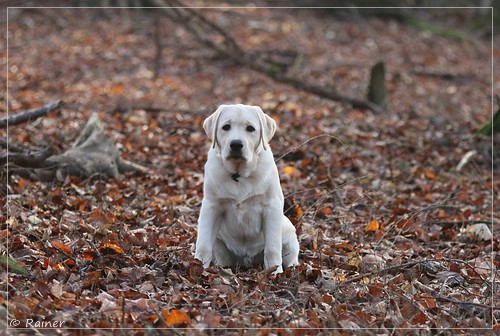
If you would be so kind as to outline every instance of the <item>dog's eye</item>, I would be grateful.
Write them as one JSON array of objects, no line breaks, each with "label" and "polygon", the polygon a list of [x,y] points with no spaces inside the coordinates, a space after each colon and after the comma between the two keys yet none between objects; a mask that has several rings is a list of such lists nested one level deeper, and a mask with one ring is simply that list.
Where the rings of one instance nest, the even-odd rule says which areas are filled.
[{"label": "dog's eye", "polygon": [[249,132],[254,132],[255,130],[256,129],[252,126],[250,125],[246,127],[246,131]]},{"label": "dog's eye", "polygon": [[229,131],[231,127],[229,124],[224,125],[222,128],[224,131]]}]

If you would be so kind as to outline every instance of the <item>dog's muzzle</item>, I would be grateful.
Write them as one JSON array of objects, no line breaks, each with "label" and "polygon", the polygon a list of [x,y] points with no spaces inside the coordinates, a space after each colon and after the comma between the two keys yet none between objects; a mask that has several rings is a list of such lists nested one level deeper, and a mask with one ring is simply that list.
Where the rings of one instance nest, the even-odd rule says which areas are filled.
[{"label": "dog's muzzle", "polygon": [[230,149],[228,157],[228,159],[236,159],[241,160],[245,159],[244,155],[243,154],[243,142],[240,140],[232,140],[230,143]]}]

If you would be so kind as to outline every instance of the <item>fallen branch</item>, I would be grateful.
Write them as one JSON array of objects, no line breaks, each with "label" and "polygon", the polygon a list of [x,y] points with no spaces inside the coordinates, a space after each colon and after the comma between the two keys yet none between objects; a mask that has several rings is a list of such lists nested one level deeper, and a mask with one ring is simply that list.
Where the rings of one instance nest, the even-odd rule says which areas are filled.
[{"label": "fallen branch", "polygon": [[17,125],[23,123],[27,121],[34,120],[41,116],[45,115],[59,107],[63,101],[59,100],[58,101],[51,103],[45,105],[39,108],[32,109],[23,111],[12,115],[8,115],[4,117],[0,118],[0,128],[5,128],[8,126]]},{"label": "fallen branch", "polygon": [[429,77],[436,78],[449,81],[457,79],[460,80],[464,79],[468,76],[447,72],[438,72],[423,70],[413,70],[412,73],[418,76],[424,76]]},{"label": "fallen branch", "polygon": [[40,168],[44,167],[45,160],[52,155],[52,150],[49,148],[45,148],[27,153],[9,152],[10,153],[4,152],[0,153],[0,165],[4,165],[8,163],[27,168]]},{"label": "fallen branch", "polygon": [[418,261],[410,262],[407,263],[391,266],[378,271],[371,272],[362,274],[345,280],[337,285],[340,289],[340,287],[344,287],[351,284],[351,283],[360,281],[365,278],[369,278],[378,275],[390,272],[394,270],[400,270],[415,266],[422,263],[432,261],[430,260],[422,260]]},{"label": "fallen branch", "polygon": [[8,142],[5,138],[0,138],[0,147],[5,149],[5,151],[0,152],[0,166],[10,163],[21,167],[32,168],[40,168],[44,166],[44,162],[49,156],[53,154],[52,149],[48,148],[40,148],[23,145],[19,145]]},{"label": "fallen branch", "polygon": [[[439,295],[435,296],[429,296],[428,298],[433,298],[437,300],[438,301],[451,303],[460,306],[461,308],[472,307],[477,307],[487,309],[500,310],[500,306],[497,306],[485,304],[474,302],[469,302],[461,301],[449,298]],[[422,298],[426,298],[425,296],[420,297]]]},{"label": "fallen branch", "polygon": [[135,106],[123,107],[119,106],[111,110],[110,113],[122,113],[134,111],[143,111],[149,113],[162,113],[164,112],[173,113],[177,112],[183,114],[196,115],[200,115],[204,116],[214,111],[206,109],[195,110],[187,109],[172,107],[162,107],[148,106],[144,105],[144,106],[137,105]]},{"label": "fallen branch", "polygon": [[485,280],[481,274],[479,274],[475,268],[467,262],[462,260],[456,259],[442,258],[437,259],[428,259],[410,262],[405,263],[388,267],[381,270],[377,271],[370,272],[358,275],[341,282],[337,284],[337,287],[344,287],[350,285],[351,283],[360,281],[365,278],[370,278],[374,276],[391,272],[397,270],[401,270],[416,266],[420,264],[431,262],[443,262],[463,264],[473,271],[488,287],[492,288],[492,284]]},{"label": "fallen branch", "polygon": [[375,104],[369,101],[341,95],[332,87],[327,88],[308,83],[294,77],[288,76],[280,72],[270,72],[268,66],[262,66],[257,63],[253,64],[253,69],[265,74],[277,81],[292,86],[297,89],[314,94],[323,98],[326,98],[335,101],[346,103],[350,105],[354,108],[367,109],[379,114],[383,113],[383,110]]},{"label": "fallen branch", "polygon": [[[234,62],[240,65],[266,75],[274,80],[291,86],[302,91],[308,92],[330,100],[351,104],[350,105],[355,108],[368,109],[376,113],[382,113],[383,109],[369,101],[350,97],[339,94],[333,87],[329,87],[321,86],[306,82],[301,79],[287,75],[283,69],[283,66],[270,60],[245,51],[224,29],[210,21],[193,9],[187,8],[181,3],[177,1],[171,1],[167,4],[160,0],[155,0],[155,4],[161,7],[167,5],[171,8],[162,8],[167,17],[176,22],[181,24],[199,41],[206,46]],[[209,37],[210,33],[216,34],[216,37]]]},{"label": "fallen branch", "polygon": [[434,224],[432,225],[447,226],[461,225],[476,224],[491,224],[497,222],[490,219],[488,220],[464,220],[456,221],[436,220],[432,220],[423,222],[423,224],[427,225]]}]

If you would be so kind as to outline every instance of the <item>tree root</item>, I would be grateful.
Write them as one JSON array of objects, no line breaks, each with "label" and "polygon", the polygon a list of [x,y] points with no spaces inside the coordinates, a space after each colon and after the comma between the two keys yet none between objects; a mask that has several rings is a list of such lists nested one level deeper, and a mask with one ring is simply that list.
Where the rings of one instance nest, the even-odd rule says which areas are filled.
[{"label": "tree root", "polygon": [[[15,171],[31,178],[35,177],[42,180],[63,179],[67,176],[79,176],[85,178],[98,175],[115,179],[119,174],[128,173],[146,173],[149,169],[138,164],[122,159],[118,149],[109,137],[104,134],[104,125],[95,112],[77,139],[67,151],[59,155],[52,155],[52,150],[48,148],[37,148],[9,143],[4,139],[0,139],[0,147],[6,148],[5,152],[0,153],[0,164],[8,167]],[[23,112],[3,118],[6,125],[17,124],[45,114],[60,105],[59,101],[40,108]]]}]

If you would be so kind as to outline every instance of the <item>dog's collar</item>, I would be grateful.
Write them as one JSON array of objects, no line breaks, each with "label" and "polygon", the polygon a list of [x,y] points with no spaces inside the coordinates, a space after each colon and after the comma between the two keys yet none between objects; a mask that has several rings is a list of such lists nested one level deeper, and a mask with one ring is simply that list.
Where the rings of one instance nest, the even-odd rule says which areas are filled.
[{"label": "dog's collar", "polygon": [[237,172],[236,172],[232,174],[231,177],[234,181],[239,182],[238,178],[239,179],[241,177],[239,173]]}]

